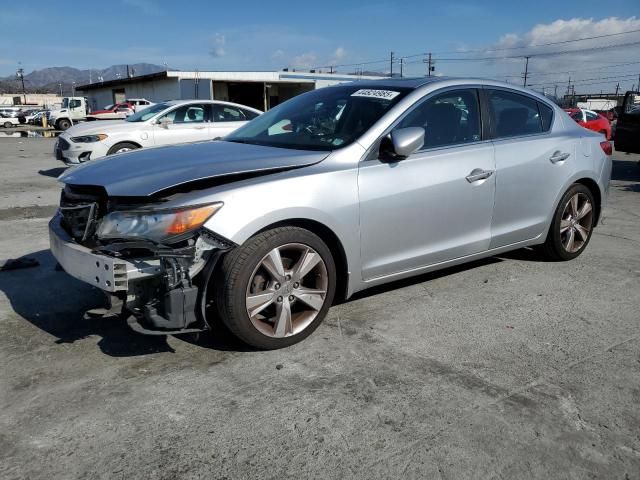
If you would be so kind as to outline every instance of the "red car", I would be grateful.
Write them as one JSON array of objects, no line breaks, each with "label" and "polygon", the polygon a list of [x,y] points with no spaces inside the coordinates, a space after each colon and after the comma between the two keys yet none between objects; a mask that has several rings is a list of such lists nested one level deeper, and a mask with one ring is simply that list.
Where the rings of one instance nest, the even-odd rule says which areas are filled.
[{"label": "red car", "polygon": [[565,110],[571,117],[575,121],[580,125],[586,128],[604,134],[607,140],[611,140],[611,125],[609,121],[606,117],[591,110],[575,108]]},{"label": "red car", "polygon": [[87,119],[91,120],[95,120],[99,119],[101,120],[112,119],[123,119],[130,115],[134,113],[134,107],[132,103],[126,102],[122,102],[114,105],[109,109],[93,111],[90,115],[87,116]]}]

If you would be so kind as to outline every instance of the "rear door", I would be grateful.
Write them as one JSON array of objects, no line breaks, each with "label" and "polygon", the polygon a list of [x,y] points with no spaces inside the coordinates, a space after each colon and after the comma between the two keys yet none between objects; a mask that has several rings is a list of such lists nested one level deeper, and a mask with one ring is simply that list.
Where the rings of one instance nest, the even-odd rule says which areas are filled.
[{"label": "rear door", "polygon": [[[175,108],[159,118],[153,129],[153,137],[155,145],[166,145],[210,140],[212,136],[210,129],[211,124],[210,119],[210,104],[202,103],[189,103]],[[168,123],[163,123],[164,118],[168,119]]]},{"label": "rear door", "polygon": [[532,239],[544,233],[556,197],[575,165],[576,139],[564,130],[561,118],[555,118],[555,109],[536,98],[508,89],[486,88],[486,98],[492,120],[492,134],[494,138],[496,169],[496,187],[495,204],[491,228],[492,233],[491,248],[496,248]]},{"label": "rear door", "polygon": [[231,105],[219,104],[213,104],[213,121],[212,130],[213,138],[221,138],[229,134],[247,122],[251,118],[247,118],[252,112]]},{"label": "rear door", "polygon": [[618,116],[614,140],[615,150],[631,153],[640,153],[640,92],[630,92],[626,93],[623,105],[621,111]]}]

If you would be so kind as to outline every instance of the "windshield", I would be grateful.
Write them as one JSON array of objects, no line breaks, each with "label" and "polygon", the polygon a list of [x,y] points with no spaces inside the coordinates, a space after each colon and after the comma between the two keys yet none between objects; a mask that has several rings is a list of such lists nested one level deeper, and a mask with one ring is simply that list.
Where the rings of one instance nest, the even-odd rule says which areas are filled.
[{"label": "windshield", "polygon": [[347,86],[330,87],[322,88],[296,97],[278,106],[258,117],[225,138],[226,141],[295,149],[312,150],[332,150],[343,147],[353,142],[364,133],[394,105],[412,89],[404,88],[365,88],[351,84]]},{"label": "windshield", "polygon": [[153,117],[157,114],[163,111],[172,106],[171,104],[167,103],[159,103],[138,112],[126,118],[126,122],[142,122],[147,120]]}]

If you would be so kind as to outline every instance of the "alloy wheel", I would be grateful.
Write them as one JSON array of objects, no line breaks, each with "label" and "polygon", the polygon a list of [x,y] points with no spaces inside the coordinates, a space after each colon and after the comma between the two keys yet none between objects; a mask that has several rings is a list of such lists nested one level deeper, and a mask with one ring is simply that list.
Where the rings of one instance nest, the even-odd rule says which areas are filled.
[{"label": "alloy wheel", "polygon": [[583,248],[587,241],[591,232],[593,217],[593,207],[587,195],[581,193],[577,193],[568,200],[563,211],[560,224],[560,237],[563,248],[569,253],[573,253],[577,252]]},{"label": "alloy wheel", "polygon": [[275,338],[282,338],[300,333],[313,322],[325,303],[328,287],[328,277],[327,268],[321,256],[309,246],[298,243],[291,243],[274,248],[263,257],[252,273],[246,291],[246,308],[247,314],[254,327],[264,335]]}]

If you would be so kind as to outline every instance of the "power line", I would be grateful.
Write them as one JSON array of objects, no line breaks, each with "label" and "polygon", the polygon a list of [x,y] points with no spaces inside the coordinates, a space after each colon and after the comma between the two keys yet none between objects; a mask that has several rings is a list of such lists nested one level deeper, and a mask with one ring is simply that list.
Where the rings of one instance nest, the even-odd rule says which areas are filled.
[{"label": "power line", "polygon": [[636,29],[623,32],[581,38],[555,42],[522,46],[506,47],[490,49],[473,49],[462,51],[439,52],[436,54],[464,54],[470,52],[486,52],[503,51],[521,49],[564,44],[578,42],[588,40],[604,38],[640,32],[640,29]]},{"label": "power line", "polygon": [[[600,77],[585,79],[574,81],[571,83],[576,84],[580,84],[584,82],[588,82],[594,80],[606,80],[610,81],[629,78],[629,77],[633,78],[637,77],[635,73],[633,74],[619,76]],[[542,86],[553,85],[558,82],[548,82],[546,83],[539,83],[529,84],[526,86]]]}]

